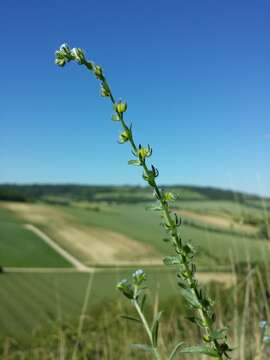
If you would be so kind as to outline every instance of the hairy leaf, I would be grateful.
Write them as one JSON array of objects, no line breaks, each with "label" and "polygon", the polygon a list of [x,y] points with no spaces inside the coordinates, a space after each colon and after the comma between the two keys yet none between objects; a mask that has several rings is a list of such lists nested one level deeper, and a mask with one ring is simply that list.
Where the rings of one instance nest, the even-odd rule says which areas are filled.
[{"label": "hairy leaf", "polygon": [[180,263],[179,258],[176,256],[167,256],[163,258],[163,262],[164,264],[169,266],[171,265],[175,265]]},{"label": "hairy leaf", "polygon": [[190,305],[195,308],[197,308],[201,307],[201,306],[196,296],[192,291],[191,289],[187,288],[185,289],[181,288],[181,292],[182,294]]}]

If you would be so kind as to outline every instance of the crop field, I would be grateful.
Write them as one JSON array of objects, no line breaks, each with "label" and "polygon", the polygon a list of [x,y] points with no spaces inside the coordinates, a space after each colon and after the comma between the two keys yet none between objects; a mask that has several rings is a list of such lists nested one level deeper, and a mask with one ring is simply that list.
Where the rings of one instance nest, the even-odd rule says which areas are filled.
[{"label": "crop field", "polygon": [[[7,273],[1,277],[0,298],[1,296],[0,319],[0,336],[11,336],[26,341],[30,339],[29,335],[36,330],[60,317],[63,321],[74,320],[78,320],[83,306],[88,287],[90,287],[89,294],[89,299],[87,302],[87,312],[91,311],[91,307],[98,302],[106,302],[121,298],[114,285],[122,278],[129,276],[130,270],[121,270],[117,271],[109,271],[93,273],[45,273],[41,274],[31,273]],[[171,296],[176,293],[176,287],[174,284],[172,272],[163,272],[157,276],[156,271],[148,271],[149,281],[149,285],[152,290],[152,296],[154,296],[156,280],[163,289],[161,295]]]},{"label": "crop field", "polygon": [[[1,297],[0,318],[0,338],[7,336],[14,337],[26,343],[31,340],[31,334],[40,329],[49,325],[57,319],[65,322],[70,321],[77,322],[80,317],[83,308],[83,304],[86,302],[85,313],[91,313],[97,303],[106,303],[119,300],[123,301],[114,285],[123,278],[130,278],[130,274],[137,268],[120,269],[115,268],[110,270],[98,270],[87,273],[74,272],[50,273],[52,272],[36,273],[7,273],[1,276],[0,299]],[[150,302],[154,303],[156,295],[160,301],[161,301],[179,294],[179,291],[175,281],[175,272],[169,269],[151,268],[146,269],[148,278],[148,297]],[[206,282],[210,280],[220,281],[230,286],[235,280],[232,276],[224,274],[214,277],[206,273],[199,276],[201,282]]]},{"label": "crop field", "polygon": [[[133,270],[142,266],[147,270],[150,302],[164,301],[178,294],[174,270],[161,267],[163,256],[170,254],[169,245],[161,239],[166,238],[166,232],[161,228],[159,214],[145,209],[150,206],[148,202],[125,203],[121,202],[68,200],[62,203],[55,197],[47,201],[21,202],[0,201],[0,264],[5,270],[0,276],[1,285],[0,290],[1,305],[0,310],[0,337],[3,341],[8,337],[17,339],[23,346],[27,346],[36,332],[48,329],[57,322],[74,324],[75,329],[84,314],[95,315],[97,305],[102,308],[115,301],[121,309],[123,301],[115,287],[118,280],[129,277]],[[202,282],[217,281],[227,286],[235,284],[235,276],[232,270],[240,263],[250,263],[268,264],[270,256],[270,243],[259,231],[257,220],[263,221],[268,209],[257,201],[254,206],[249,204],[241,204],[226,200],[212,200],[196,196],[189,191],[188,196],[193,196],[192,200],[175,201],[175,211],[184,219],[181,229],[183,239],[191,240],[198,252],[198,271],[210,271],[197,274]],[[84,270],[75,269],[72,264],[51,247],[36,233],[26,227],[30,224],[34,226],[85,266]],[[138,197],[142,198],[145,194],[139,192]]]},{"label": "crop field", "polygon": [[[123,205],[115,204],[92,207],[85,204],[75,204],[68,206],[41,204],[32,204],[6,203],[2,205],[22,221],[36,225],[58,243],[88,266],[100,265],[104,266],[113,265],[127,265],[148,263],[161,264],[160,258],[168,253],[168,244],[161,240],[167,236],[164,230],[162,235],[158,213],[145,210],[145,205]],[[232,262],[243,262],[247,260],[254,261],[263,260],[270,255],[270,245],[264,238],[260,238],[256,231],[256,227],[246,225],[232,226],[233,218],[224,217],[224,209],[233,207],[232,203],[220,204],[222,211],[218,212],[219,207],[216,203],[211,206],[207,203],[210,209],[215,208],[215,216],[203,215],[193,210],[182,211],[184,220],[182,228],[183,239],[191,240],[198,249],[200,266],[209,268],[226,265],[230,266]]]},{"label": "crop field", "polygon": [[23,226],[23,223],[7,210],[0,208],[0,264],[5,267],[70,267],[69,263],[54,251],[36,235],[31,232]]}]

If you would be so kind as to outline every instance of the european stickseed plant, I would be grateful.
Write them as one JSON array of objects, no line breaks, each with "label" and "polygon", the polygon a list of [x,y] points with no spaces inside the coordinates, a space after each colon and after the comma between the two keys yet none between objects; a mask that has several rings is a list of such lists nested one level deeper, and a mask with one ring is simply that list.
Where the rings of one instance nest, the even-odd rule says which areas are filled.
[{"label": "european stickseed plant", "polygon": [[[202,354],[219,360],[229,358],[229,352],[232,351],[227,342],[227,328],[218,329],[215,325],[215,314],[213,308],[213,302],[201,289],[196,278],[196,266],[194,260],[195,250],[191,243],[182,240],[179,229],[181,221],[177,214],[172,213],[170,204],[175,198],[174,194],[164,191],[158,187],[156,180],[159,174],[158,169],[148,161],[152,154],[152,150],[150,146],[137,145],[134,139],[132,127],[124,120],[124,115],[127,111],[127,103],[123,101],[116,101],[101,67],[93,62],[87,59],[83,50],[79,48],[70,49],[67,44],[63,44],[55,54],[55,63],[62,68],[70,61],[74,61],[83,66],[94,75],[101,85],[101,96],[109,99],[112,103],[114,113],[111,120],[118,122],[122,131],[119,137],[119,144],[129,143],[133,154],[134,158],[128,161],[128,165],[134,165],[141,168],[143,178],[152,189],[156,204],[151,209],[160,212],[163,226],[169,236],[165,240],[174,249],[175,255],[165,257],[163,261],[166,266],[175,266],[177,270],[177,280],[180,290],[192,312],[189,320],[200,328],[202,339],[201,344],[189,346],[180,341],[165,358],[171,360],[179,353]],[[117,287],[131,302],[138,314],[138,318],[127,316],[128,319],[141,322],[144,327],[149,340],[148,344],[139,344],[133,345],[137,348],[151,353],[154,359],[159,360],[163,359],[160,353],[158,345],[158,334],[161,312],[157,314],[150,325],[144,314],[144,305],[146,296],[145,291],[146,273],[142,270],[137,270],[132,276],[132,281],[124,280],[118,283]]]}]

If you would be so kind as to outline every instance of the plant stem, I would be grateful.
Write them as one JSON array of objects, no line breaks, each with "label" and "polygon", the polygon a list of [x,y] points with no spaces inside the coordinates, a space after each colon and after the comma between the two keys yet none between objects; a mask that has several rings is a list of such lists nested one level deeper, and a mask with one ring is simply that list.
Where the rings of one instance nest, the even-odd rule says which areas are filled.
[{"label": "plant stem", "polygon": [[138,313],[146,331],[150,341],[153,351],[154,357],[155,355],[156,360],[161,360],[162,358],[160,354],[159,353],[158,349],[153,345],[152,334],[147,321],[136,299],[132,301]]},{"label": "plant stem", "polygon": [[[171,236],[174,241],[173,242],[181,264],[184,266],[187,277],[187,281],[190,288],[197,300],[202,306],[197,311],[200,317],[202,322],[205,335],[209,337],[213,331],[210,321],[209,317],[202,304],[198,295],[198,291],[196,285],[195,280],[186,261],[185,257],[180,254],[184,251],[178,246],[179,235],[176,227],[169,211],[168,203],[162,197],[161,192],[155,180],[154,180],[152,186],[163,210],[167,222],[171,228]],[[217,340],[211,340],[212,347],[217,350],[218,354],[221,354],[220,348],[219,344]],[[127,130],[128,127],[124,120],[122,113],[118,113],[123,130]],[[134,152],[136,153],[138,149],[133,139],[132,134],[129,141]],[[146,174],[149,174],[151,170],[147,166],[145,159],[142,162],[142,166]],[[150,331],[145,320],[141,317],[143,322],[147,331]],[[113,96],[111,93],[110,98],[113,104],[116,104]],[[140,314],[140,310],[138,304],[135,306],[140,316],[144,314]],[[220,355],[216,358],[219,360],[222,360],[224,356]],[[149,335],[151,340],[151,332],[147,334]],[[109,86],[106,80],[104,80],[108,86]]]},{"label": "plant stem", "polygon": [[[224,352],[222,348],[226,343],[221,344],[212,336],[213,332],[213,318],[214,314],[212,310],[212,306],[210,301],[204,297],[199,289],[197,281],[195,278],[195,264],[190,261],[187,248],[182,243],[179,231],[178,232],[179,220],[175,213],[176,219],[173,218],[169,207],[168,201],[163,195],[163,193],[157,184],[155,178],[157,175],[153,172],[155,168],[149,169],[146,162],[146,156],[139,156],[139,150],[134,141],[132,132],[125,122],[123,113],[122,109],[118,111],[116,106],[117,104],[101,68],[86,60],[81,60],[81,64],[84,64],[88,70],[96,69],[95,75],[100,81],[102,86],[106,91],[105,96],[109,97],[117,114],[119,120],[124,131],[129,134],[127,141],[129,142],[134,153],[139,159],[139,164],[143,169],[147,179],[151,179],[151,181],[146,180],[154,190],[154,194],[159,202],[162,210],[165,221],[164,225],[170,234],[172,244],[179,260],[179,270],[178,275],[192,294],[195,299],[198,306],[194,307],[196,310],[200,321],[200,325],[203,329],[204,335],[203,340],[214,349],[217,354],[217,359],[222,360]],[[153,346],[152,337],[151,332],[147,323],[136,300],[133,301]],[[161,359],[155,347],[153,347],[155,354],[157,360]]]}]

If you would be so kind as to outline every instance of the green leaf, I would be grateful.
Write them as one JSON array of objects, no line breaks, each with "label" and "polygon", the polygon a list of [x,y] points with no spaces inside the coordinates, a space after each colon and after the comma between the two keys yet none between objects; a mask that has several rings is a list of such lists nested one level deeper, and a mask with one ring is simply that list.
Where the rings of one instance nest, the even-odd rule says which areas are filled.
[{"label": "green leaf", "polygon": [[128,163],[130,165],[140,166],[141,164],[140,160],[129,160]]},{"label": "green leaf", "polygon": [[156,347],[157,347],[158,337],[159,324],[162,313],[163,312],[159,312],[155,317],[153,321],[152,329],[151,330],[152,334],[152,338],[153,346]]},{"label": "green leaf", "polygon": [[140,303],[140,305],[139,303],[142,312],[143,312],[147,296],[145,293],[144,293],[141,298]]},{"label": "green leaf", "polygon": [[168,266],[173,265],[179,264],[180,262],[179,258],[176,256],[167,256],[163,258],[163,263]]},{"label": "green leaf", "polygon": [[119,114],[113,114],[112,116],[112,120],[115,121],[120,121],[120,119],[118,115]]},{"label": "green leaf", "polygon": [[181,292],[184,297],[191,306],[197,309],[201,307],[201,305],[196,296],[189,288],[183,289],[185,288],[181,288]]},{"label": "green leaf", "polygon": [[186,281],[187,280],[182,279],[179,275],[177,278],[177,282],[178,286],[184,289],[185,289],[190,286],[188,284]]},{"label": "green leaf", "polygon": [[179,350],[182,353],[191,353],[204,354],[214,358],[219,356],[218,352],[214,349],[203,345],[199,346],[201,345],[197,346],[185,347]]},{"label": "green leaf", "polygon": [[161,211],[164,209],[159,205],[150,205],[146,207],[146,210],[155,211]]},{"label": "green leaf", "polygon": [[183,248],[183,249],[185,252],[189,257],[193,257],[193,256],[195,253],[196,252],[195,249],[192,244],[188,243],[186,243]]},{"label": "green leaf", "polygon": [[179,342],[174,348],[169,356],[168,360],[173,360],[175,355],[176,355],[177,351],[184,345],[184,342]]},{"label": "green leaf", "polygon": [[195,316],[188,316],[190,317],[186,317],[186,319],[195,324],[199,327],[204,328],[203,324],[202,323],[201,319]]},{"label": "green leaf", "polygon": [[120,317],[124,319],[125,319],[129,320],[134,321],[141,324],[141,320],[128,315],[121,315]]},{"label": "green leaf", "polygon": [[211,339],[216,340],[223,339],[226,334],[226,333],[228,329],[229,328],[222,328],[224,329],[214,330],[210,335]]},{"label": "green leaf", "polygon": [[153,348],[148,345],[142,344],[131,344],[130,347],[136,349],[143,350],[141,351],[149,352],[153,353]]}]

